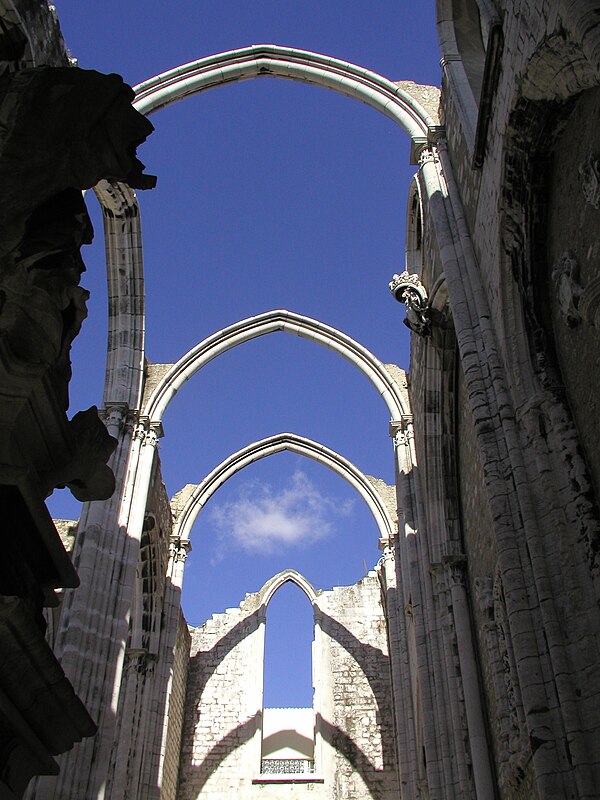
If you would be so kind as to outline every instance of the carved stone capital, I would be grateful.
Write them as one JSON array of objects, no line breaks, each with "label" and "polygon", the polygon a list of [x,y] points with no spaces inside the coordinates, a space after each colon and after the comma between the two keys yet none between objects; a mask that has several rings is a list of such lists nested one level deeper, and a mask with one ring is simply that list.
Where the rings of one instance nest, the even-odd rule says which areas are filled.
[{"label": "carved stone capital", "polygon": [[394,539],[391,538],[379,539],[379,548],[382,553],[382,557],[380,559],[380,564],[391,564],[395,563],[395,554]]},{"label": "carved stone capital", "polygon": [[449,589],[453,586],[460,586],[464,587],[466,584],[466,567],[467,559],[464,554],[454,554],[450,555],[444,555],[439,562],[430,562],[429,571],[437,579],[438,589]]},{"label": "carved stone capital", "polygon": [[419,154],[418,163],[420,168],[427,163],[434,163],[438,161],[438,156],[434,148],[430,147],[426,147],[421,150]]},{"label": "carved stone capital", "polygon": [[176,536],[172,536],[169,543],[169,559],[178,563],[184,563],[191,549],[191,542],[187,539],[182,539]]},{"label": "carved stone capital", "polygon": [[409,445],[410,440],[414,439],[413,420],[413,415],[405,414],[398,420],[391,420],[389,424],[389,432],[390,436],[394,441],[396,447]]},{"label": "carved stone capital", "polygon": [[137,426],[133,435],[134,440],[139,440],[143,446],[147,446],[156,447],[161,434],[159,428],[155,425],[149,424],[147,420],[142,420]]},{"label": "carved stone capital", "polygon": [[132,427],[137,421],[137,413],[130,410],[127,403],[120,403],[109,403],[103,408],[99,410],[98,415],[104,422],[109,432],[114,438],[118,438],[121,433],[125,431],[131,431]]},{"label": "carved stone capital", "polygon": [[429,336],[431,332],[431,322],[427,291],[417,274],[405,271],[400,274],[395,274],[389,284],[389,288],[392,294],[397,301],[406,305],[407,315],[404,321],[409,328],[419,335],[424,336]]}]

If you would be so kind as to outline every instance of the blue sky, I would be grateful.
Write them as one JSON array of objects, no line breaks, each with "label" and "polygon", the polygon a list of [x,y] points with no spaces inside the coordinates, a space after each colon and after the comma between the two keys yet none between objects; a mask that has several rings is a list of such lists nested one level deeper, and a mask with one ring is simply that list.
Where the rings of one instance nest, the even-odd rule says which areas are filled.
[{"label": "blue sky", "polygon": [[[379,359],[408,368],[408,334],[402,323],[403,309],[393,301],[386,286],[393,273],[404,269],[404,228],[409,181],[416,168],[410,165],[408,135],[377,111],[333,92],[287,81],[262,79],[215,89],[152,115],[156,131],[138,152],[148,172],[159,176],[157,189],[140,194],[147,298],[147,357],[154,362],[173,362],[204,337],[243,318],[275,308],[287,308],[337,327],[369,348]],[[131,85],[196,58],[250,44],[268,42],[325,53],[365,66],[391,79],[439,84],[433,1],[422,2],[241,2],[129,0],[83,3],[79,0],[55,0],[66,43],[81,67],[120,73]],[[393,463],[387,408],[363,375],[330,351],[289,335],[275,334],[244,344],[207,365],[176,397],[165,416],[165,436],[160,446],[164,477],[170,496],[187,483],[197,483],[224,458],[252,441],[286,430],[319,440],[369,473],[393,482]],[[320,589],[354,582],[378,561],[377,528],[364,503],[342,479],[314,462],[286,453],[260,461],[238,474],[214,495],[196,522],[184,585],[184,611],[192,625],[241,601],[246,592],[258,590],[269,577],[288,566],[299,570]],[[87,198],[96,231],[95,243],[83,251],[88,270],[81,283],[92,291],[88,319],[74,346],[71,412],[101,403],[106,342],[106,296],[102,226],[94,196]],[[63,490],[50,499],[53,516],[78,517],[78,507]],[[272,631],[292,613],[292,601],[273,604],[268,621]],[[270,705],[308,701],[272,694]]]}]

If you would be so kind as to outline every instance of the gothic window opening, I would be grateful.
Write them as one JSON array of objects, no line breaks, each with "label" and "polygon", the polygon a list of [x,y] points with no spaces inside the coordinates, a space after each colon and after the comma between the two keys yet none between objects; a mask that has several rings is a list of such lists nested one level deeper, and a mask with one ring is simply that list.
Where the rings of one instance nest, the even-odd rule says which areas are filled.
[{"label": "gothic window opening", "polygon": [[261,755],[261,775],[279,776],[282,780],[314,775],[315,771],[315,722],[313,704],[312,654],[314,634],[314,617],[312,605],[302,590],[289,580],[278,590],[268,606],[265,642]]}]

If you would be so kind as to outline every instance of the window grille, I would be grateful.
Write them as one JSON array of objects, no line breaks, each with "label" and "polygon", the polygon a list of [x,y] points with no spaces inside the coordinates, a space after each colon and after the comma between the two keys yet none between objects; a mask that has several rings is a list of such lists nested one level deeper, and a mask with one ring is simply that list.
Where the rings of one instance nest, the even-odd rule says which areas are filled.
[{"label": "window grille", "polygon": [[314,760],[310,759],[261,759],[261,774],[279,775],[284,774],[307,775],[315,773],[315,767]]}]

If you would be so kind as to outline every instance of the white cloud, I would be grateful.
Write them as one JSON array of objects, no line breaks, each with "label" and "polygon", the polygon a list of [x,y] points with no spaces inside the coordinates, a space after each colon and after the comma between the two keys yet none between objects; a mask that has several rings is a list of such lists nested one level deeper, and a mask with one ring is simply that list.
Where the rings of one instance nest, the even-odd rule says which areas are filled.
[{"label": "white cloud", "polygon": [[[332,534],[336,517],[347,516],[351,510],[354,501],[339,502],[335,499],[324,496],[305,474],[297,470],[282,489],[275,491],[270,484],[255,482],[244,484],[237,499],[211,508],[208,512],[210,519],[217,529],[220,543],[224,545],[232,540],[246,552],[266,555],[286,548],[309,545]],[[216,561],[221,560],[222,554],[218,547]]]}]

